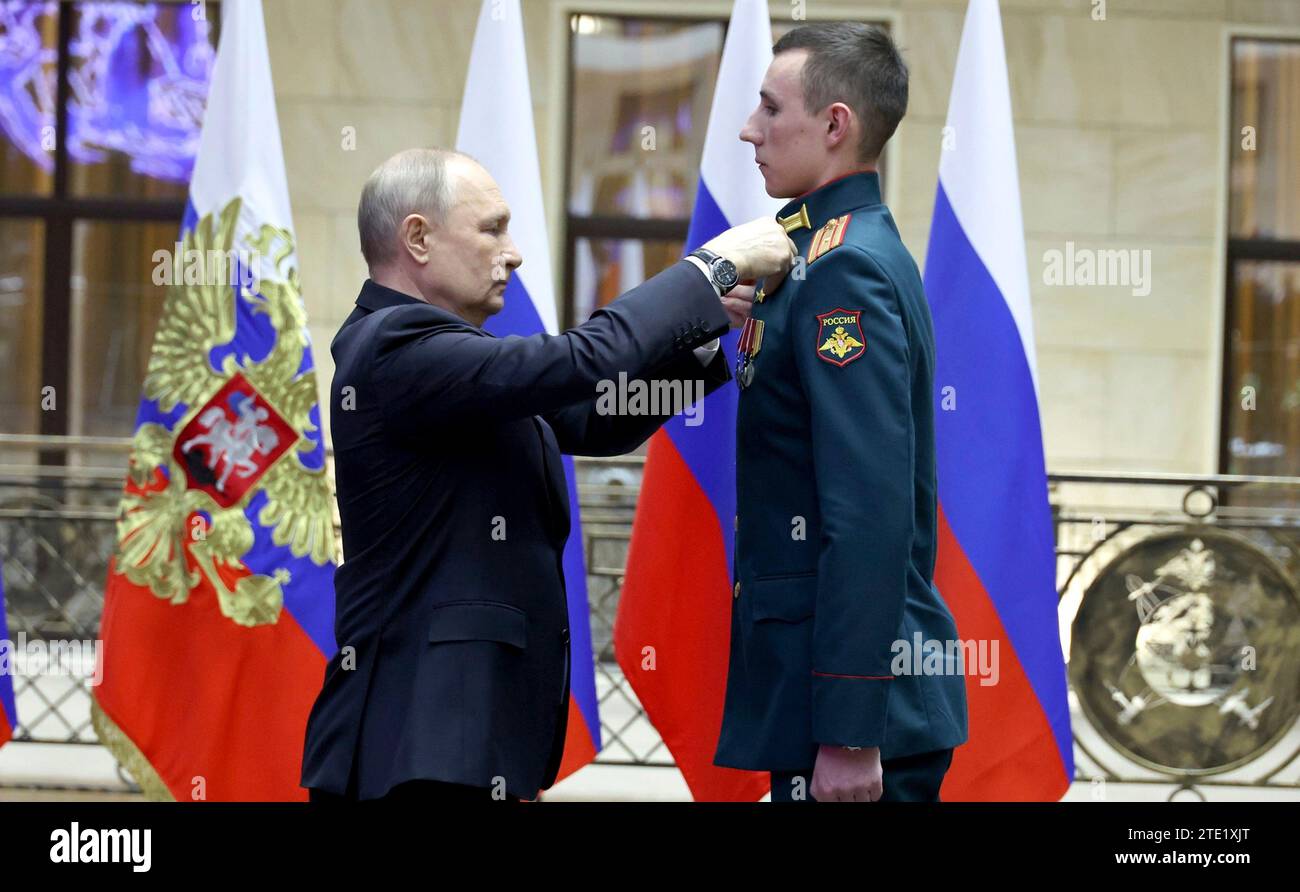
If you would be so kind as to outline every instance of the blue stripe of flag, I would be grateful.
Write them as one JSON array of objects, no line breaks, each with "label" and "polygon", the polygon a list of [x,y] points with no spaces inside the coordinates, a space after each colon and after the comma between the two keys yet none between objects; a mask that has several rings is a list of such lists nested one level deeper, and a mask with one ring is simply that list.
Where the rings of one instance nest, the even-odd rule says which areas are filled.
[{"label": "blue stripe of flag", "polygon": [[[6,672],[0,673],[0,706],[3,710],[3,718],[11,730],[17,726],[17,714],[12,673],[14,668],[12,647],[9,647],[10,655]],[[3,568],[0,564],[0,641],[10,642],[5,605],[3,578]]]}]

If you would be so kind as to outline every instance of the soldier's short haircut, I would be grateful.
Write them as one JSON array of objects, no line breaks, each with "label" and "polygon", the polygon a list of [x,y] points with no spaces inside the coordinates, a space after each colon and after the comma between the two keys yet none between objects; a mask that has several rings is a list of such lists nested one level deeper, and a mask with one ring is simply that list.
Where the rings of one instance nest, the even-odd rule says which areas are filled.
[{"label": "soldier's short haircut", "polygon": [[802,73],[803,97],[806,111],[815,113],[838,101],[849,105],[862,123],[862,137],[858,148],[859,160],[870,162],[876,160],[907,111],[909,69],[888,32],[878,27],[854,22],[825,22],[801,26],[785,34],[774,46],[774,54],[800,49],[809,51]]},{"label": "soldier's short haircut", "polygon": [[436,224],[444,220],[455,199],[455,177],[449,174],[447,162],[454,158],[473,159],[461,152],[438,148],[413,148],[397,153],[377,167],[367,180],[361,194],[357,215],[361,249],[368,266],[373,267],[392,261],[398,254],[398,231],[403,219],[412,214],[423,214]]}]

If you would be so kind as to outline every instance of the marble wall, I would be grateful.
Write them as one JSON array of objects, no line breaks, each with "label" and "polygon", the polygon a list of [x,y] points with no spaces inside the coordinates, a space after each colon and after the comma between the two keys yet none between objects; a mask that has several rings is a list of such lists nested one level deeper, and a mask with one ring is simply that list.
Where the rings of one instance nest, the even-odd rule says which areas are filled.
[{"label": "marble wall", "polygon": [[[1300,36],[1300,0],[1108,0],[1103,21],[1093,19],[1097,0],[1002,0],[1011,78],[1048,468],[1205,472],[1217,470],[1227,175],[1228,36],[1239,32]],[[324,397],[333,369],[327,348],[366,275],[356,235],[355,203],[366,174],[389,154],[412,145],[453,144],[478,2],[474,0],[267,0],[267,27],[308,312]],[[923,264],[946,106],[965,7],[965,0],[805,0],[807,18],[888,19],[912,65],[910,113],[893,142],[889,198],[908,246]],[[559,221],[564,103],[564,13],[569,10],[725,17],[731,4],[712,0],[522,0],[546,199],[553,221]],[[1150,293],[1137,297],[1132,287],[1048,285],[1043,255],[1069,243],[1076,249],[1150,251]],[[771,1],[773,19],[788,18],[799,2]]]}]

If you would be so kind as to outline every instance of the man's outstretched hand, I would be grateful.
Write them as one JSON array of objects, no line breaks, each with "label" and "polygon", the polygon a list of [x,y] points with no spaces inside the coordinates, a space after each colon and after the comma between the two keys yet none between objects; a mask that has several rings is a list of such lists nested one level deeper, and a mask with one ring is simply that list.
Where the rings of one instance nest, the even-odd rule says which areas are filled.
[{"label": "man's outstretched hand", "polygon": [[819,802],[873,802],[879,800],[883,793],[883,775],[879,748],[873,747],[852,751],[833,745],[820,745],[815,763],[811,791],[813,798]]},{"label": "man's outstretched hand", "polygon": [[783,272],[791,267],[796,251],[795,246],[781,225],[773,217],[762,217],[723,232],[702,246],[735,264],[740,280],[751,280]]}]

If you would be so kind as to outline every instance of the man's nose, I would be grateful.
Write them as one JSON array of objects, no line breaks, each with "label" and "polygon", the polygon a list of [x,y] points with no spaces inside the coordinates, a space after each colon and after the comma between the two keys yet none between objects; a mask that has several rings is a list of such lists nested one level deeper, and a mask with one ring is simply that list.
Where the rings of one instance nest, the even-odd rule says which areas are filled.
[{"label": "man's nose", "polygon": [[503,254],[503,263],[512,270],[521,266],[523,262],[522,256],[516,244],[507,235],[507,244]]},{"label": "man's nose", "polygon": [[757,146],[759,143],[759,136],[757,128],[753,124],[753,114],[750,115],[739,134],[739,139]]}]

